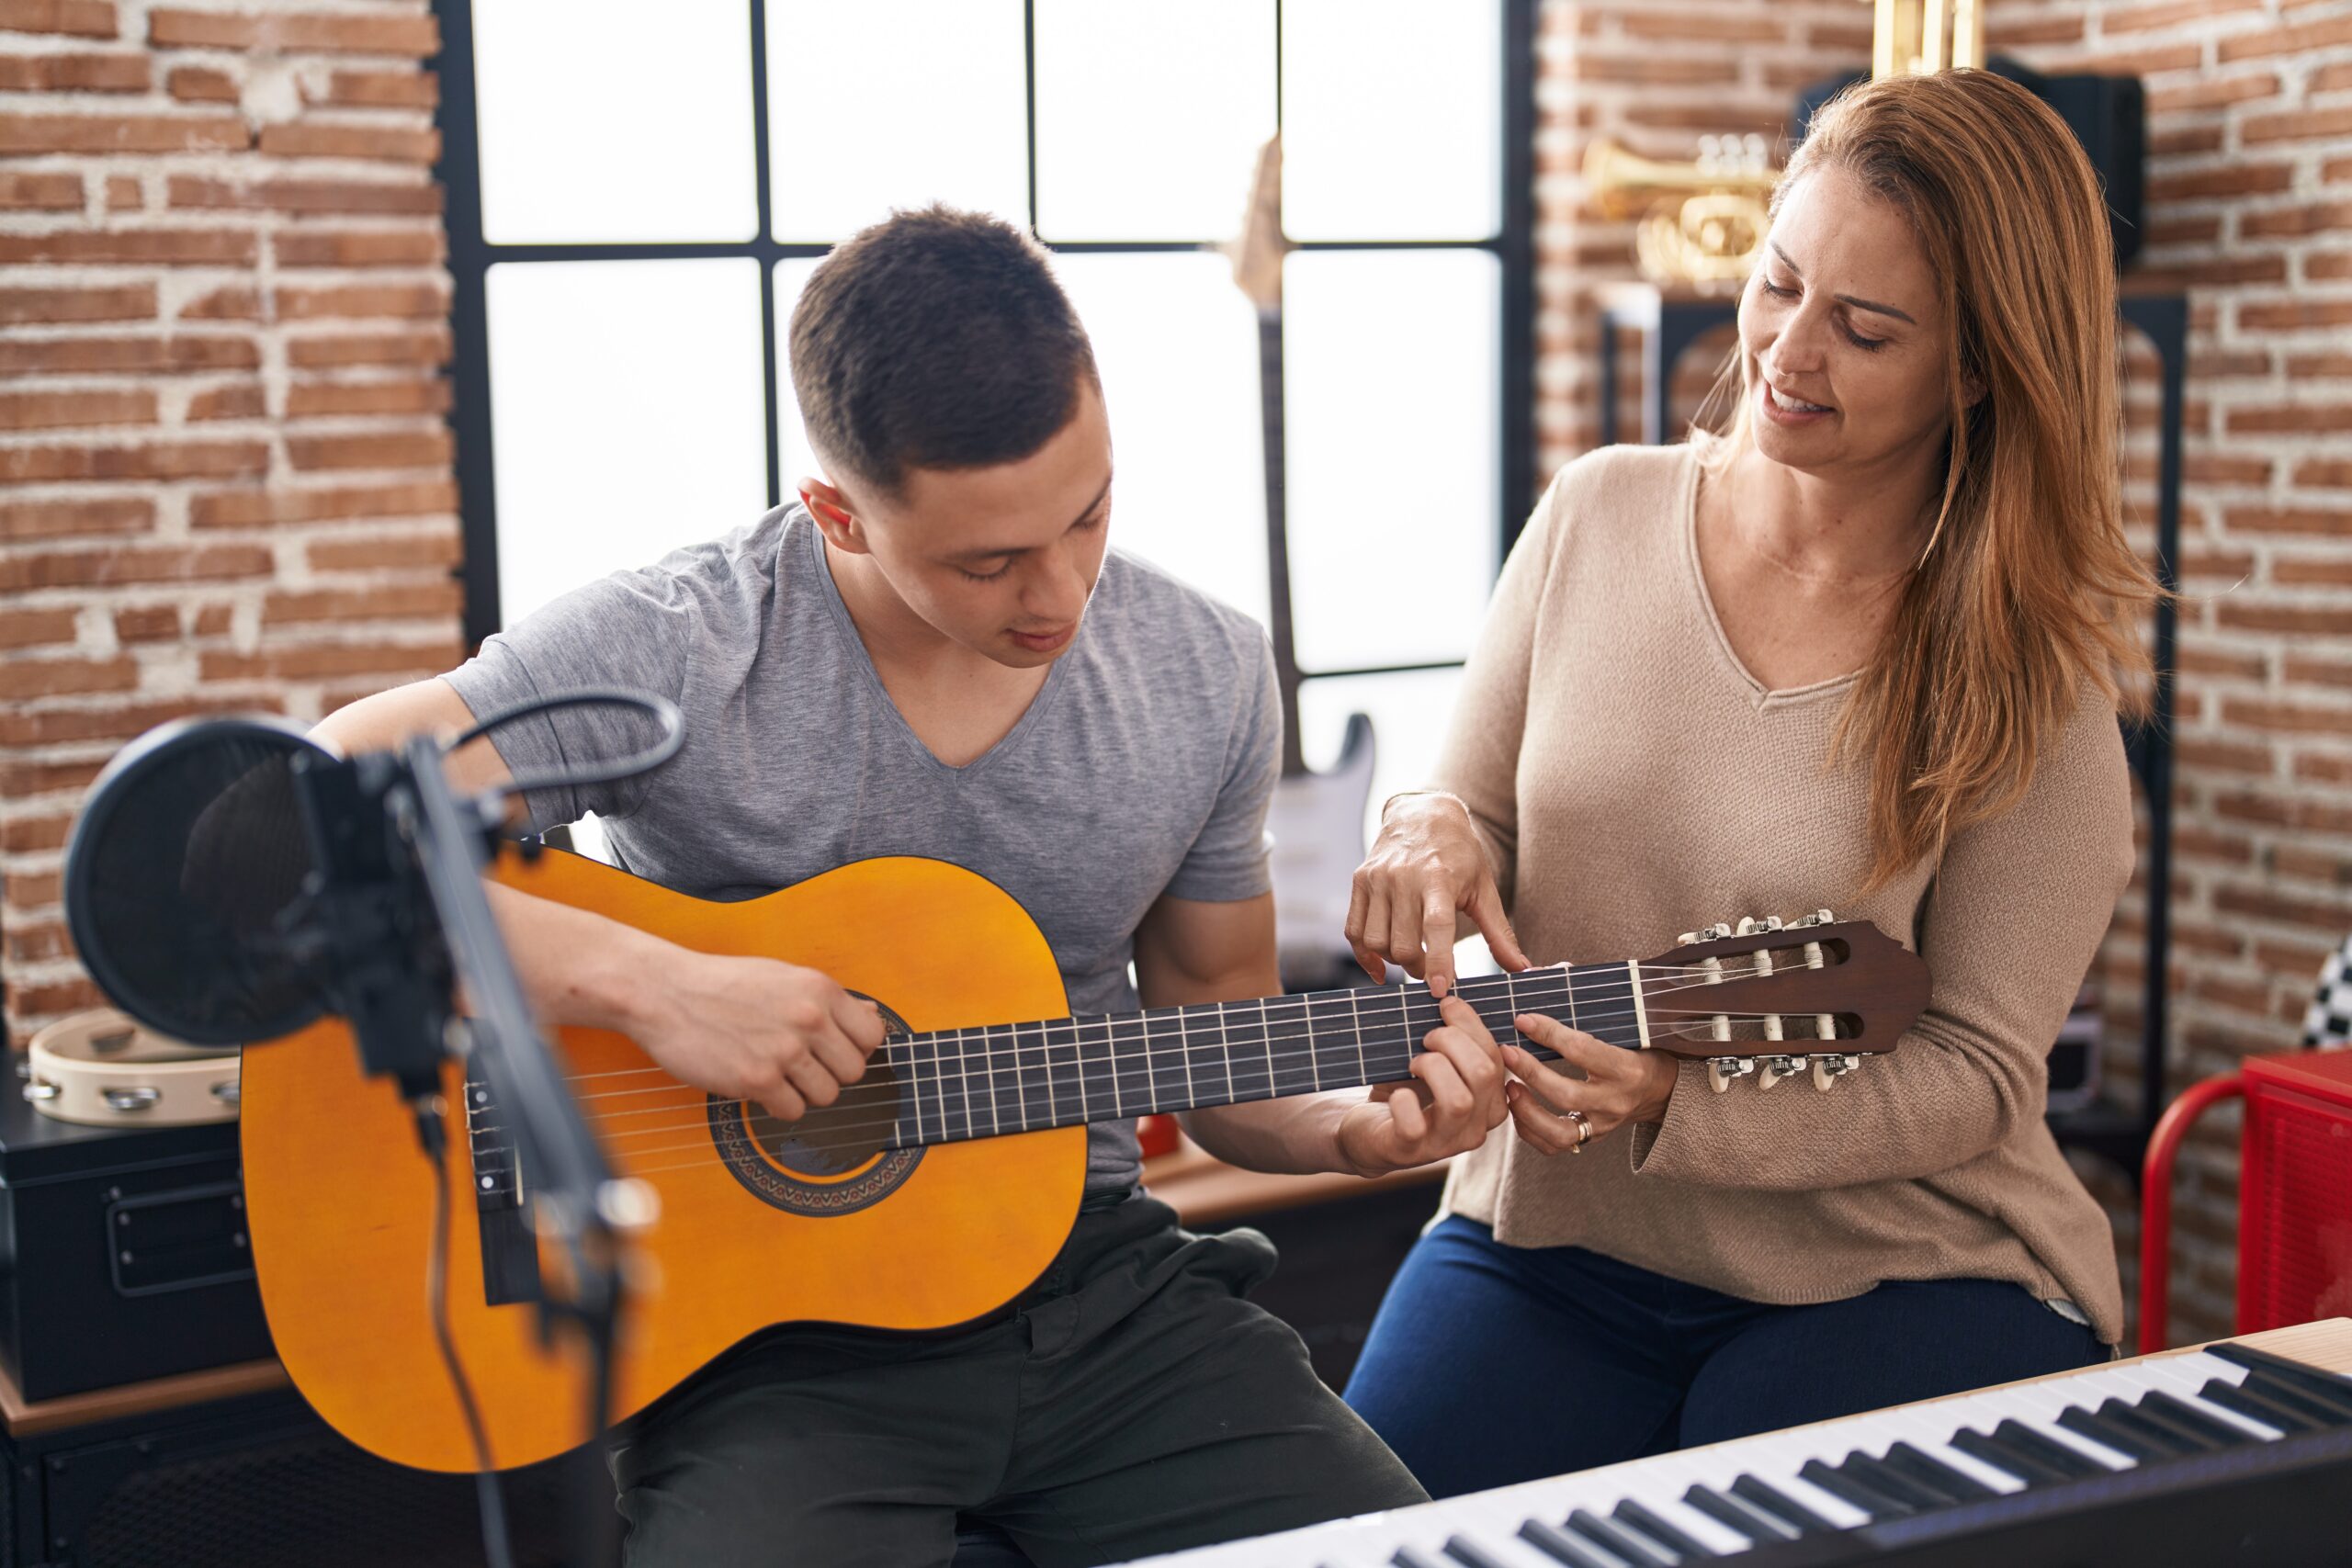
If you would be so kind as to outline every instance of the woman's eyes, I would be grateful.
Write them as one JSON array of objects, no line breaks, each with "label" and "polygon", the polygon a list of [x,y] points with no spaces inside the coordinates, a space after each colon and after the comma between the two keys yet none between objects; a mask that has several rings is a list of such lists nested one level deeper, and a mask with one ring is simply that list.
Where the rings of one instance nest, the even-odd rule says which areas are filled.
[{"label": "woman's eyes", "polygon": [[[1854,345],[1866,351],[1874,351],[1883,346],[1887,340],[1866,337],[1854,332],[1850,327],[1841,323],[1841,332]],[[1778,299],[1794,299],[1799,291],[1795,288],[1778,286],[1766,277],[1762,279],[1761,286],[1768,294]]]}]

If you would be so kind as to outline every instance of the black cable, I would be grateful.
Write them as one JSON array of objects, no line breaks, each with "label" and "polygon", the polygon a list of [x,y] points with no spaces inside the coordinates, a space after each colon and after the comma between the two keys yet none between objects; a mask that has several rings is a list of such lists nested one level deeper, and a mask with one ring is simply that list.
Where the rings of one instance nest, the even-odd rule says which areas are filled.
[{"label": "black cable", "polygon": [[614,705],[634,708],[650,716],[663,729],[660,739],[647,750],[612,761],[587,764],[581,769],[514,779],[497,792],[504,795],[553,788],[572,788],[617,781],[654,768],[673,758],[684,744],[683,716],[676,705],[660,695],[620,689],[598,688],[571,692],[537,699],[491,714],[447,743],[442,749],[444,756],[500,727],[524,717],[569,706]]},{"label": "black cable", "polygon": [[447,1160],[446,1125],[437,1096],[413,1103],[419,1135],[433,1168],[436,1196],[426,1284],[429,1309],[436,1343],[458,1401],[475,1454],[477,1489],[487,1568],[514,1568],[511,1540],[498,1479],[478,1405],[451,1337],[447,1312],[447,1264],[452,1218],[452,1195]]}]

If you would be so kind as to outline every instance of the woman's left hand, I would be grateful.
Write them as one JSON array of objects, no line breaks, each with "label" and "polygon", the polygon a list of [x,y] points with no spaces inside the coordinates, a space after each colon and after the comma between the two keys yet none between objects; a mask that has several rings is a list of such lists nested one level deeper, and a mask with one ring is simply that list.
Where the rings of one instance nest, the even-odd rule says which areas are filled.
[{"label": "woman's left hand", "polygon": [[[1581,1081],[1560,1073],[1516,1043],[1501,1046],[1504,1064],[1517,1080],[1505,1085],[1510,1110],[1521,1138],[1547,1156],[1572,1152],[1630,1122],[1656,1122],[1663,1118],[1677,1082],[1679,1059],[1663,1052],[1624,1050],[1543,1015],[1521,1014],[1513,1021],[1520,1032],[1588,1075]],[[1589,1131],[1579,1134],[1578,1117]]]}]

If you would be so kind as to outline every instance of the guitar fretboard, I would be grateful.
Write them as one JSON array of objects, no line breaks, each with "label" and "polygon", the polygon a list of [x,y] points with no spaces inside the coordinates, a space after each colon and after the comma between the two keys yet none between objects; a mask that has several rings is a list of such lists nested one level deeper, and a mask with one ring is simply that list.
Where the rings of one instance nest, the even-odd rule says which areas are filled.
[{"label": "guitar fretboard", "polygon": [[[922,1033],[891,1042],[876,1055],[899,1078],[900,1108],[889,1146],[928,1145],[1401,1080],[1428,1034],[1444,1021],[1425,985],[1358,987],[1234,1002],[1221,1002]],[[1553,1016],[1622,1049],[1639,1048],[1643,1036],[1629,964],[1613,963],[1466,979],[1454,987],[1495,1036],[1548,1057],[1551,1054],[1516,1032],[1511,1020],[1523,1012]]]}]

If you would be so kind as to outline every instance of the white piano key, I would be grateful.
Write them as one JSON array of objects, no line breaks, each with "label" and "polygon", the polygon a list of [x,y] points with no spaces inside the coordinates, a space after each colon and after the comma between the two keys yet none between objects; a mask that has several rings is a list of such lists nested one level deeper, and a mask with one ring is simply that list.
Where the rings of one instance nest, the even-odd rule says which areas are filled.
[{"label": "white piano key", "polygon": [[1907,1440],[1922,1453],[2002,1494],[2026,1490],[2026,1482],[1951,1446],[1950,1438],[1970,1422],[1930,1418],[1926,1411],[1914,1414],[1894,1411],[1886,1413],[1890,1419],[1908,1429]]},{"label": "white piano key", "polygon": [[[2013,1413],[2015,1417],[2046,1438],[2076,1450],[2113,1472],[2135,1469],[2139,1461],[2129,1455],[2057,1424],[2064,1410],[2082,1404],[2081,1398],[2040,1394],[2030,1388],[2013,1391],[2019,1395],[2020,1409]],[[2108,1395],[2102,1393],[2083,1407],[2095,1410],[2098,1402]]]},{"label": "white piano key", "polygon": [[1637,1472],[1641,1484],[1625,1492],[1667,1522],[1710,1550],[1727,1554],[1747,1550],[1750,1544],[1746,1538],[1681,1501],[1693,1484],[1713,1484],[1706,1468],[1678,1455],[1668,1455]]},{"label": "white piano key", "polygon": [[2205,1400],[2199,1392],[2208,1380],[2177,1373],[2162,1368],[2160,1363],[2147,1363],[2136,1368],[2118,1368],[2118,1371],[2143,1388],[2167,1393],[2199,1413],[2256,1438],[2270,1441],[2284,1435],[2278,1428]]},{"label": "white piano key", "polygon": [[1792,1498],[1837,1529],[1851,1529],[1871,1521],[1871,1517],[1851,1505],[1802,1479],[1797,1472],[1809,1461],[1819,1458],[1833,1463],[1842,1460],[1851,1448],[1839,1449],[1833,1456],[1818,1450],[1816,1447],[1834,1446],[1835,1439],[1824,1433],[1791,1435],[1786,1444],[1767,1446],[1726,1464],[1718,1485],[1726,1491],[1741,1473],[1748,1473]]}]

